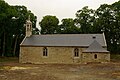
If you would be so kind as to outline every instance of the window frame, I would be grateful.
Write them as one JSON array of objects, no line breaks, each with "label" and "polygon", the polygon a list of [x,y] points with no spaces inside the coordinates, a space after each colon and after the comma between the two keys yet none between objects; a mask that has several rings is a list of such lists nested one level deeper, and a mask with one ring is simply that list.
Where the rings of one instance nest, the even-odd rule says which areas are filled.
[{"label": "window frame", "polygon": [[94,54],[94,59],[97,59],[98,58],[97,54]]},{"label": "window frame", "polygon": [[43,50],[43,56],[46,57],[48,56],[48,51],[47,47],[44,47]]},{"label": "window frame", "polygon": [[79,57],[79,49],[78,48],[74,48],[74,57]]}]

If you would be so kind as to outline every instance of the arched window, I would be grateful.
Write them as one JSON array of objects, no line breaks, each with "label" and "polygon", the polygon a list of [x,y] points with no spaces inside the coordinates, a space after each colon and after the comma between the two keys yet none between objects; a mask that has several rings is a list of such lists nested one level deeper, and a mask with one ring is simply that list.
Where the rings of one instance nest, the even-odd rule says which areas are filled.
[{"label": "arched window", "polygon": [[97,54],[96,55],[95,53],[94,58],[97,59]]},{"label": "arched window", "polygon": [[47,48],[45,46],[43,49],[43,56],[48,56],[47,52]]},{"label": "arched window", "polygon": [[27,25],[27,31],[31,30],[30,29],[30,27],[28,23]]},{"label": "arched window", "polygon": [[74,57],[79,57],[79,50],[80,49],[76,48],[74,50]]}]

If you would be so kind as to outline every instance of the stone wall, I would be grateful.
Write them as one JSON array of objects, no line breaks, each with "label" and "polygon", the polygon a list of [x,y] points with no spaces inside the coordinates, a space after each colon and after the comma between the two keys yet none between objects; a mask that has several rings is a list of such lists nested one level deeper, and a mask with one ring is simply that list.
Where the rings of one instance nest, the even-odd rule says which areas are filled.
[{"label": "stone wall", "polygon": [[67,64],[76,63],[80,63],[81,61],[81,55],[82,51],[81,53],[82,49],[80,47],[79,50],[79,57],[74,57],[74,47],[47,47],[48,51],[48,56],[43,56],[43,48],[45,47],[21,47],[20,52],[20,60],[19,58],[20,63],[31,63],[38,64],[42,64],[46,63],[44,64],[51,63],[60,63]]},{"label": "stone wall", "polygon": [[[108,53],[82,53],[83,50],[85,50],[85,48],[78,48],[79,50],[79,57],[75,57],[74,55],[74,51],[75,47],[47,47],[48,51],[48,56],[43,56],[43,48],[45,47],[20,47],[20,53],[19,62],[22,63],[27,63],[42,64],[53,63],[57,63],[62,64],[60,63],[67,64],[74,64],[74,63],[76,64],[90,62],[105,62],[110,61],[110,54]],[[97,54],[97,59],[94,58],[94,55]]]},{"label": "stone wall", "polygon": [[[110,61],[110,53],[83,53],[83,55],[82,62],[86,62],[84,63],[89,62],[106,62]],[[97,57],[98,58],[95,58],[95,54]]]}]

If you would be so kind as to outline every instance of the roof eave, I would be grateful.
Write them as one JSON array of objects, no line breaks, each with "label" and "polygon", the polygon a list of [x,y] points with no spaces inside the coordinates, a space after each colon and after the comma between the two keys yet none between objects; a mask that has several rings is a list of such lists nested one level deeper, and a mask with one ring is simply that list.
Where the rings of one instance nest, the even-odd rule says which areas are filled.
[{"label": "roof eave", "polygon": [[51,46],[47,45],[49,46],[41,45],[20,45],[20,47],[77,47],[88,48],[88,46]]},{"label": "roof eave", "polygon": [[[25,45],[21,44],[20,47],[79,47],[84,48],[88,48],[90,46],[51,46],[47,45],[49,46],[43,45]],[[108,46],[103,46],[103,48],[106,48]]]},{"label": "roof eave", "polygon": [[26,35],[25,37],[21,43],[20,46],[23,45],[24,42],[26,38]]},{"label": "roof eave", "polygon": [[109,51],[85,51],[82,53],[109,53]]}]

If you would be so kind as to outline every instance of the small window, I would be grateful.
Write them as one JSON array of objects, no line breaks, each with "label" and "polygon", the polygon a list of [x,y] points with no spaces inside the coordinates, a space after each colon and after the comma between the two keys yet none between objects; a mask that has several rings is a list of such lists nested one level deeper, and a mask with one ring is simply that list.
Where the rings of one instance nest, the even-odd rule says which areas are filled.
[{"label": "small window", "polygon": [[43,56],[48,56],[47,52],[47,48],[45,46],[43,49]]},{"label": "small window", "polygon": [[30,30],[29,23],[27,26],[27,31],[29,31]]},{"label": "small window", "polygon": [[93,39],[96,39],[96,36],[93,36]]},{"label": "small window", "polygon": [[97,54],[96,55],[95,53],[94,58],[97,59]]},{"label": "small window", "polygon": [[74,57],[79,57],[79,50],[80,49],[76,48],[74,50]]}]

